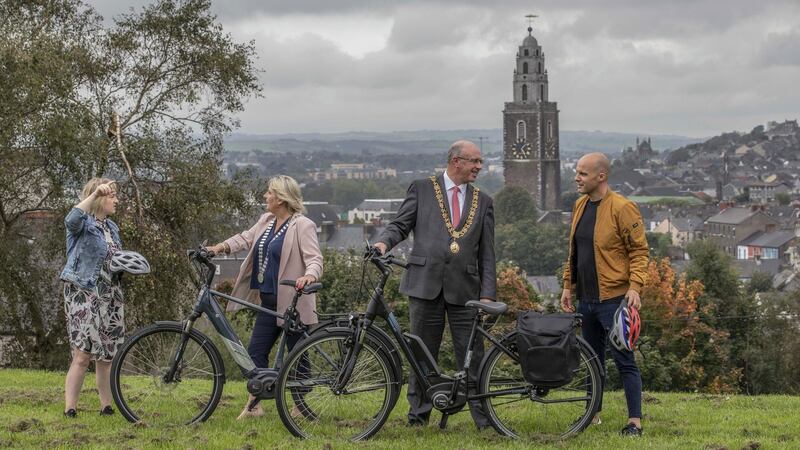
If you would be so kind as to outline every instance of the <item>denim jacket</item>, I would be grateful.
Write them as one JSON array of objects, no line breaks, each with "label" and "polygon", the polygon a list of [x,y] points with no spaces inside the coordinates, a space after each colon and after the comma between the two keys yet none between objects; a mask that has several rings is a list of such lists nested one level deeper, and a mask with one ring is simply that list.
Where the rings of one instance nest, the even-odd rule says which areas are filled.
[{"label": "denim jacket", "polygon": [[[60,275],[61,280],[71,282],[84,289],[91,289],[95,287],[104,261],[108,251],[108,247],[103,230],[93,216],[77,208],[73,207],[65,218],[66,234],[67,262]],[[121,242],[119,234],[119,228],[111,219],[105,219],[115,243],[121,248]]]}]

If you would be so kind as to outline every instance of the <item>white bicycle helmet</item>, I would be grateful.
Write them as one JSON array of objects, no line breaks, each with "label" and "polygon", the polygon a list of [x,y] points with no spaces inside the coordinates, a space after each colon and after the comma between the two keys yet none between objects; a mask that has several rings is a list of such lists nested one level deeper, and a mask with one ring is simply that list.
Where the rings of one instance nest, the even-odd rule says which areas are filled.
[{"label": "white bicycle helmet", "polygon": [[111,257],[110,270],[113,273],[124,272],[136,275],[150,273],[150,266],[145,257],[138,253],[133,251],[118,251]]},{"label": "white bicycle helmet", "polygon": [[634,350],[638,339],[641,327],[641,321],[636,307],[629,307],[624,299],[615,313],[613,326],[609,333],[609,341],[616,349],[622,352],[626,351],[630,352]]}]

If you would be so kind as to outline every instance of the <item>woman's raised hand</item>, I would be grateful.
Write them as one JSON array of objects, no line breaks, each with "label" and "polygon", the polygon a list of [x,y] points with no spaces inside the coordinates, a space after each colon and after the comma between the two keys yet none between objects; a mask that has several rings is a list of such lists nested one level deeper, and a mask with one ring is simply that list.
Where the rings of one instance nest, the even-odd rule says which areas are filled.
[{"label": "woman's raised hand", "polygon": [[107,196],[113,194],[115,190],[112,183],[107,183],[105,184],[101,184],[96,187],[94,194],[99,197]]}]

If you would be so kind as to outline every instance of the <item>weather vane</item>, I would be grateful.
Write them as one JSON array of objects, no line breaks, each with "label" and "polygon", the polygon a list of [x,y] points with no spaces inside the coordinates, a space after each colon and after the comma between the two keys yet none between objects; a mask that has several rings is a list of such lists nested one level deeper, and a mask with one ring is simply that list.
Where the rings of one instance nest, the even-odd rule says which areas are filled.
[{"label": "weather vane", "polygon": [[529,35],[532,31],[532,23],[533,19],[538,17],[538,15],[529,14],[525,16],[528,19],[529,25],[528,29],[529,33]]}]

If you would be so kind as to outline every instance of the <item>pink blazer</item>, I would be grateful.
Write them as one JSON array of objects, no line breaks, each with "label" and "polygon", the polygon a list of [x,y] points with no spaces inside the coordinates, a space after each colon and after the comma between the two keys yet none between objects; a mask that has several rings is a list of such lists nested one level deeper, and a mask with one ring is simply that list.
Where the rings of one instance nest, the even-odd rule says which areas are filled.
[{"label": "pink blazer", "polygon": [[[280,262],[278,280],[290,279],[294,280],[305,275],[313,275],[317,281],[321,280],[323,269],[323,259],[320,249],[316,232],[316,226],[313,221],[299,213],[294,215],[285,233]],[[235,235],[225,241],[232,253],[247,249],[248,253],[241,266],[232,293],[234,297],[245,299],[251,303],[260,304],[260,297],[258,289],[250,289],[254,248],[254,242],[264,233],[275,216],[266,212],[250,229]],[[303,295],[298,301],[297,309],[304,324],[314,324],[318,322],[316,312],[316,295]],[[294,287],[278,285],[277,311],[282,314],[291,303],[295,291]],[[227,311],[235,311],[244,307],[229,301]],[[278,325],[282,324],[282,320],[278,319]]]}]

